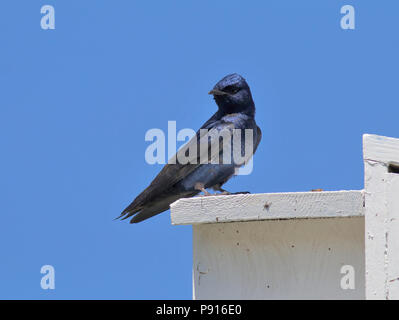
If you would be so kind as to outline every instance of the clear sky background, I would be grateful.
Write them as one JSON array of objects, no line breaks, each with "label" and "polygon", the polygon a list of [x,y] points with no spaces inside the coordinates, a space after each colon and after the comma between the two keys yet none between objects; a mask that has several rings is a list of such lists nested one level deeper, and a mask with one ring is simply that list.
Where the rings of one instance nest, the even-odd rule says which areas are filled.
[{"label": "clear sky background", "polygon": [[[399,1],[321,1],[317,0],[229,1],[105,1],[3,0],[0,5],[0,186],[0,298],[73,299],[191,299],[192,230],[190,226],[171,226],[169,211],[137,225],[113,220],[151,181],[162,166],[146,164],[144,154],[149,143],[144,140],[145,132],[153,127],[167,131],[167,120],[177,120],[177,129],[190,128],[197,129],[217,110],[213,100],[207,93],[220,78],[234,72],[242,74],[250,84],[257,109],[256,120],[263,132],[263,139],[255,156],[253,174],[232,179],[225,187],[232,191],[271,192],[355,189],[363,189],[362,133],[371,133],[399,137],[398,116]],[[356,12],[356,30],[342,30],[340,7],[346,4],[354,5]],[[56,290],[42,290],[40,268],[47,264],[54,265]],[[46,4],[55,6],[55,30],[42,30],[40,7]]]}]

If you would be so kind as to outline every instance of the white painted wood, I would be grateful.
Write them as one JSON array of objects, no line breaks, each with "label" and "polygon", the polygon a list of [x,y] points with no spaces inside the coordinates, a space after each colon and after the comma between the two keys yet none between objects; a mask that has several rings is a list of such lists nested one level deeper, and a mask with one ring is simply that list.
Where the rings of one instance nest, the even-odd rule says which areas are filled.
[{"label": "white painted wood", "polygon": [[368,134],[363,134],[363,149],[364,159],[367,160],[377,161],[386,164],[392,162],[399,163],[399,139],[395,138],[381,136]]},{"label": "white painted wood", "polygon": [[399,175],[390,173],[387,178],[387,200],[388,223],[387,248],[387,264],[388,262],[387,271],[388,277],[387,279],[388,299],[399,299]]},{"label": "white painted wood", "polygon": [[[364,199],[362,191],[335,191],[333,192],[308,192],[200,197],[180,200],[171,205],[172,224],[193,224],[193,299],[336,299],[364,299],[364,224],[363,209]],[[355,289],[343,290],[340,284],[343,276],[340,272],[343,265],[351,265],[355,271]]]},{"label": "white painted wood", "polygon": [[[172,224],[193,224],[193,298],[198,299],[308,299],[399,299],[399,174],[387,170],[393,163],[397,166],[395,171],[399,171],[399,139],[364,134],[363,145],[365,176],[365,189],[360,191],[308,192],[201,197],[179,200],[171,205]],[[355,272],[355,288],[343,290],[340,282],[344,276],[340,271],[342,266],[350,266]]]},{"label": "white painted wood", "polygon": [[259,194],[229,195],[223,195],[180,199],[171,205],[171,216],[172,224],[176,225],[185,224],[196,224],[220,222],[228,222],[279,219],[314,218],[343,217],[352,216],[363,216],[363,195],[362,191],[333,191],[331,192],[307,192],[285,193]]},{"label": "white painted wood", "polygon": [[[364,299],[364,217],[353,217],[351,218],[319,219],[297,219],[205,224],[193,226],[193,247],[194,299]],[[340,273],[343,265],[352,265],[355,271],[355,289],[341,289],[341,280],[345,275]]]},{"label": "white painted wood", "polygon": [[399,163],[399,139],[370,135],[364,135],[363,140],[365,175],[365,253],[366,279],[366,299],[399,299],[399,175],[395,173],[388,173],[388,167],[390,163]]}]

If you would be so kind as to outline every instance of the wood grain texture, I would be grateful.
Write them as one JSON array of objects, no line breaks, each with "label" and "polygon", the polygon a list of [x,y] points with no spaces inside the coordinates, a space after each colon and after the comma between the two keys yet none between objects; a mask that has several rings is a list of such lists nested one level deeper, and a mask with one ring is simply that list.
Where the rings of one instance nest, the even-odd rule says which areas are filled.
[{"label": "wood grain texture", "polygon": [[389,172],[388,167],[390,163],[399,164],[399,139],[385,137],[372,135],[364,135],[363,142],[365,174],[365,255],[366,277],[366,299],[399,299],[399,174]]},{"label": "wood grain texture", "polygon": [[[193,226],[193,273],[194,299],[365,299],[364,272],[364,217],[353,217],[351,218],[323,219],[299,219],[241,222],[216,224],[203,224]],[[348,265],[354,267],[354,289],[343,289],[340,282],[344,276],[341,272],[341,268]]]},{"label": "wood grain texture", "polygon": [[391,162],[399,163],[399,139],[369,134],[365,134],[363,137],[363,155],[365,160],[369,160],[381,162],[387,164]]},{"label": "wood grain texture", "polygon": [[171,205],[171,216],[172,224],[176,225],[199,224],[205,223],[228,222],[285,219],[314,218],[327,218],[357,216],[363,216],[363,191],[333,191],[331,192],[307,192],[285,193],[255,194],[212,196],[181,199]]}]

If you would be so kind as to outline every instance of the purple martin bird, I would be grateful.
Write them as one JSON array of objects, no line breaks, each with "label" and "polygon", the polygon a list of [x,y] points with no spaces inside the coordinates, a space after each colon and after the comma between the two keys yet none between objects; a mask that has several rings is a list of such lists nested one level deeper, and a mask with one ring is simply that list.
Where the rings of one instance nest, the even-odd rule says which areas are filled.
[{"label": "purple martin bird", "polygon": [[[133,216],[130,222],[135,223],[140,222],[164,211],[169,209],[169,205],[180,198],[195,196],[202,191],[205,195],[209,195],[206,189],[210,188],[228,194],[222,187],[235,173],[238,168],[242,166],[244,162],[237,162],[233,156],[234,147],[224,149],[220,138],[213,140],[206,136],[206,151],[215,150],[215,143],[217,143],[216,154],[217,161],[224,155],[223,151],[228,152],[228,160],[214,163],[210,160],[215,160],[215,152],[207,156],[208,162],[204,162],[200,157],[204,153],[199,151],[205,130],[199,130],[193,138],[174,155],[175,163],[169,161],[146,189],[136,197],[132,203],[126,208],[118,218],[126,219]],[[206,129],[210,132],[226,133],[232,137],[234,129],[241,129],[239,138],[241,139],[241,155],[243,155],[246,142],[245,129],[251,129],[252,150],[247,156],[246,161],[254,154],[261,139],[261,131],[255,121],[255,106],[249,86],[243,77],[237,74],[231,74],[220,80],[209,93],[214,97],[219,110],[199,129]],[[186,156],[193,144],[196,151],[186,164],[179,160],[179,153]]]}]

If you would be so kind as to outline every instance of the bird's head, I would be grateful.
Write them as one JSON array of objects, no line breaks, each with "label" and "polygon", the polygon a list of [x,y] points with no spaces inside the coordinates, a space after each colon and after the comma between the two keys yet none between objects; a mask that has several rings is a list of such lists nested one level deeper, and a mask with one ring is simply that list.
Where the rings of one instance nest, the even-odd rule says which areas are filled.
[{"label": "bird's head", "polygon": [[249,115],[254,115],[255,109],[250,89],[247,83],[243,77],[235,73],[226,76],[217,83],[214,87],[209,93],[213,95],[216,102],[219,108],[219,110],[226,114],[233,113],[245,113]]}]

